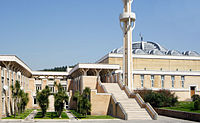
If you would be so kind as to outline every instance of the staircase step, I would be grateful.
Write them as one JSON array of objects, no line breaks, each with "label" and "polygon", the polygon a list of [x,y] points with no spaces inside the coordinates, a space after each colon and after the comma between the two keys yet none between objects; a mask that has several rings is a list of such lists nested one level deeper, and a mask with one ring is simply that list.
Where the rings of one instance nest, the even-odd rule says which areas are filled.
[{"label": "staircase step", "polygon": [[112,93],[114,96],[117,102],[120,102],[122,106],[128,115],[128,119],[131,120],[131,119],[144,120],[151,120],[151,118],[148,113],[145,109],[140,107],[140,106],[134,98],[128,98],[128,97],[124,91],[123,89],[122,91],[117,83],[102,83],[105,87],[108,92],[108,93]]}]

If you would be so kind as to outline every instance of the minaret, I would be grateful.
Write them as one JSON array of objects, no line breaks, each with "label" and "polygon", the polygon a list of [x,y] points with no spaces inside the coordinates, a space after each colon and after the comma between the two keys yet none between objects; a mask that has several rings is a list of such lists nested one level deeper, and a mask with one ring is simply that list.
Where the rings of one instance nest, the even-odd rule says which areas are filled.
[{"label": "minaret", "polygon": [[124,34],[123,41],[123,50],[124,48],[123,55],[123,81],[128,88],[132,91],[133,89],[133,79],[132,72],[133,68],[132,51],[132,32],[135,26],[135,20],[136,18],[135,13],[132,12],[131,6],[133,2],[133,0],[122,0],[124,4],[124,7],[123,12],[124,13],[120,14],[120,25],[122,29]]}]

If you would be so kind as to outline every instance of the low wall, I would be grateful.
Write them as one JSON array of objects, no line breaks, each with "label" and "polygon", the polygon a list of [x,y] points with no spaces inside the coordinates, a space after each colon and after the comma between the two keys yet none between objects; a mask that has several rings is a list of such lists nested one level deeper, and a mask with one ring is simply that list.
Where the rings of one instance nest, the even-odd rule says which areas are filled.
[{"label": "low wall", "polygon": [[122,119],[127,120],[127,114],[121,105],[119,101],[118,103],[113,95],[112,95],[110,99],[110,102],[109,107],[108,114],[114,117],[116,117]]},{"label": "low wall", "polygon": [[192,113],[181,111],[177,111],[165,109],[156,109],[158,108],[155,109],[158,114],[161,115],[167,116],[170,117],[183,119],[187,120],[196,121],[200,122],[200,113]]},{"label": "low wall", "polygon": [[91,90],[91,115],[107,115],[108,111],[108,109],[110,101],[111,94],[105,93],[97,93],[97,90]]}]

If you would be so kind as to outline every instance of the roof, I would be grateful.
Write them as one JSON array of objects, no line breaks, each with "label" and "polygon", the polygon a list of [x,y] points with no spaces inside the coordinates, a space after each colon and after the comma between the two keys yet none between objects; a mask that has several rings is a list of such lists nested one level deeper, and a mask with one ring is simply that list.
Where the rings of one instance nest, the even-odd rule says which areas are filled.
[{"label": "roof", "polygon": [[70,75],[77,70],[82,68],[93,69],[111,69],[116,70],[120,69],[120,66],[119,65],[107,64],[88,64],[90,63],[86,64],[80,64],[80,63],[76,65],[69,73],[69,75]]},{"label": "roof", "polygon": [[[148,41],[139,41],[137,42],[133,42],[132,47],[132,52],[133,54],[144,55],[163,55],[180,56],[200,56],[200,54],[194,51],[186,51],[182,52],[175,50],[169,50],[165,48],[159,44],[154,42]],[[110,53],[123,54],[123,47],[119,48],[118,48],[111,51]]]}]

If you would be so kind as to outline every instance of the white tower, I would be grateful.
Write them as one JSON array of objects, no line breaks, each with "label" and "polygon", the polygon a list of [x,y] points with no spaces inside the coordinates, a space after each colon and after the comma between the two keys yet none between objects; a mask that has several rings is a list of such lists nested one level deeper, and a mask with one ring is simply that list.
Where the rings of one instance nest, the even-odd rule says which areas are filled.
[{"label": "white tower", "polygon": [[135,20],[136,18],[135,13],[132,12],[131,6],[133,2],[133,0],[122,0],[124,4],[124,7],[123,12],[124,13],[120,14],[120,25],[122,29],[124,34],[123,43],[123,49],[124,47],[123,56],[123,81],[127,87],[131,90],[133,90],[133,78],[132,71],[133,67],[132,52],[132,32],[135,26]]}]

